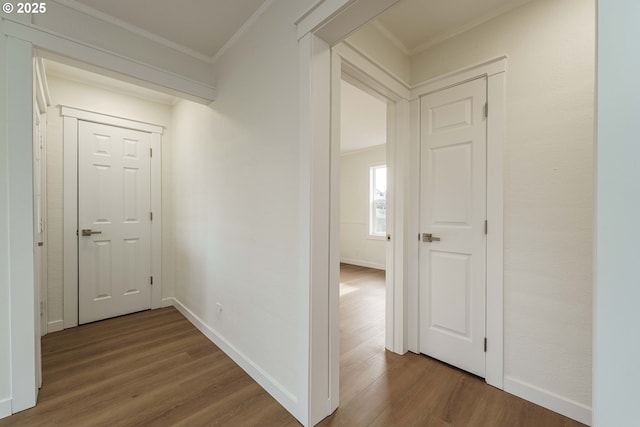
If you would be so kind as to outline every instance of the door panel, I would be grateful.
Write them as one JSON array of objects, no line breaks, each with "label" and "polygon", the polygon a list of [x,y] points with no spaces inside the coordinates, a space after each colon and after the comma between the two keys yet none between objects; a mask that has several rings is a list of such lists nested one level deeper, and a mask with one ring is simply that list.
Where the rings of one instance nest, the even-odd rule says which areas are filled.
[{"label": "door panel", "polygon": [[[79,121],[78,167],[79,203],[79,322],[84,323],[147,309],[151,307],[150,260],[150,134],[101,124]],[[83,235],[82,229],[92,230],[90,235]]]},{"label": "door panel", "polygon": [[485,333],[485,295],[486,243],[484,229],[486,214],[486,121],[484,117],[484,108],[486,100],[486,79],[477,79],[421,98],[421,187],[420,220],[421,233],[430,233],[435,239],[423,238],[420,244],[420,352],[481,376],[485,375],[484,337]]}]

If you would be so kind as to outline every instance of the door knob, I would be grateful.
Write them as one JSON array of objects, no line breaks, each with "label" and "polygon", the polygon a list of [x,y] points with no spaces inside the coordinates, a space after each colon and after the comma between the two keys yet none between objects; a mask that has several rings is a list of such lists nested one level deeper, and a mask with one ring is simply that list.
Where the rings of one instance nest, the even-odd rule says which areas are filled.
[{"label": "door knob", "polygon": [[424,233],[423,232],[422,237],[423,242],[432,242],[439,241],[442,240],[438,237],[433,236],[431,233]]},{"label": "door knob", "polygon": [[100,234],[103,232],[99,231],[93,231],[90,229],[82,229],[82,236],[90,236],[94,234]]}]

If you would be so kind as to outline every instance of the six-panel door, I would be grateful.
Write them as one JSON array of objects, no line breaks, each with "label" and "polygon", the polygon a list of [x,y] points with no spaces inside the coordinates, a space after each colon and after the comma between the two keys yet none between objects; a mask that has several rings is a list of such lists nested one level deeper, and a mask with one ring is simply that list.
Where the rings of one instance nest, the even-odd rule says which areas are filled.
[{"label": "six-panel door", "polygon": [[484,114],[486,99],[486,79],[482,78],[421,97],[421,177],[420,232],[433,235],[433,242],[426,237],[420,241],[420,351],[428,355],[483,377],[485,373],[484,339],[485,335],[485,291],[486,247],[485,230],[486,208],[486,121]]},{"label": "six-panel door", "polygon": [[79,323],[85,323],[151,308],[150,259],[150,134],[143,132],[90,122],[78,121],[78,155],[79,301]]}]

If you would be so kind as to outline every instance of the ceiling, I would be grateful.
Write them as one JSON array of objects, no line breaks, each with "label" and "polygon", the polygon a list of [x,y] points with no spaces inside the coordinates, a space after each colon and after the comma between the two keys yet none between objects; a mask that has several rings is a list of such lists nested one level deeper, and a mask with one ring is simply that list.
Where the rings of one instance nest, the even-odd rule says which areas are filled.
[{"label": "ceiling", "polygon": [[[237,35],[243,27],[247,27],[273,0],[109,0],[54,0],[88,14],[110,22],[201,59],[213,61]],[[511,9],[522,5],[531,0],[402,0],[370,24],[381,30],[391,41],[408,55],[412,55],[430,46],[469,29]],[[383,103],[345,82],[344,89],[343,111],[353,111],[353,117],[349,118],[350,128],[343,130],[343,150],[351,150],[384,143],[386,131],[382,128],[372,127],[370,131],[364,129],[372,124],[382,109],[370,106],[377,105],[386,108]],[[119,90],[165,103],[174,98],[163,98],[159,92],[150,91],[143,93],[134,85],[51,62],[46,66],[48,73]],[[370,108],[369,115],[362,114]]]},{"label": "ceiling", "polygon": [[212,58],[238,30],[247,21],[260,10],[265,0],[107,0],[68,0],[64,3],[73,6],[74,3],[85,6],[84,11],[92,12],[86,6],[93,10],[151,34],[183,48],[187,51],[194,52],[205,57]]},{"label": "ceiling", "polygon": [[409,55],[416,53],[428,47],[480,24],[511,9],[518,7],[528,2],[528,0],[403,0],[379,17],[376,23],[383,27],[391,38]]},{"label": "ceiling", "polygon": [[386,103],[359,89],[343,80],[341,83],[341,122],[340,120],[341,132],[340,143],[342,152],[353,151],[387,143],[386,142]]},{"label": "ceiling", "polygon": [[[54,0],[111,22],[203,59],[212,60],[243,26],[270,4],[271,0],[108,0]],[[530,0],[402,0],[378,18],[374,24],[383,29],[385,34],[409,56],[447,38],[469,29],[510,9],[520,6]]]}]

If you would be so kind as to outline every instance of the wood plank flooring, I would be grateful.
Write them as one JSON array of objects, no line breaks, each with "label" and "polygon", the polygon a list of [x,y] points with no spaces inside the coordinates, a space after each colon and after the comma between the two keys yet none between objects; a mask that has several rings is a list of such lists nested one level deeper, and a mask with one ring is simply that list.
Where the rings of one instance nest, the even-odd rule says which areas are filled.
[{"label": "wood plank flooring", "polygon": [[425,356],[408,353],[402,356],[384,350],[384,297],[385,277],[383,271],[350,265],[341,264],[341,342],[340,407],[334,414],[323,421],[320,426],[356,426],[495,427],[576,427],[582,424],[488,385],[482,379]]},{"label": "wood plank flooring", "polygon": [[[0,420],[0,426],[214,426],[299,426],[298,422],[256,383],[174,309],[169,308],[139,313],[50,334],[43,338],[43,383],[37,407]],[[384,272],[350,265],[341,265],[341,339],[340,408],[319,425],[326,426],[434,426],[575,427],[581,424],[489,386],[481,379],[424,356],[411,354],[400,356],[384,350]]]},{"label": "wood plank flooring", "polygon": [[195,328],[174,307],[144,312],[81,326],[45,336],[43,340],[43,384],[36,407],[1,420],[0,426],[168,426],[172,425],[193,426],[217,425],[232,426],[300,426],[296,420],[228,357]]}]

